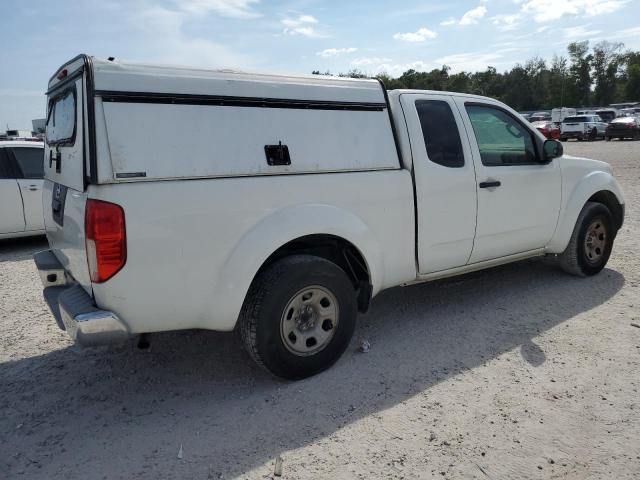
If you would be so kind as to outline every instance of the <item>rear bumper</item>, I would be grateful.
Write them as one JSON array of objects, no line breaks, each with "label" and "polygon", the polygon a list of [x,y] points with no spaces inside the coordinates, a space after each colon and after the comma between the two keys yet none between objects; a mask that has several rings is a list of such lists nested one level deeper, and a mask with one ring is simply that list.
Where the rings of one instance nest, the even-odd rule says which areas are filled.
[{"label": "rear bumper", "polygon": [[94,346],[122,342],[130,336],[129,330],[114,312],[100,309],[95,306],[89,294],[68,275],[53,253],[49,250],[34,254],[34,259],[44,286],[43,295],[59,327],[67,332],[76,344],[83,346]]}]

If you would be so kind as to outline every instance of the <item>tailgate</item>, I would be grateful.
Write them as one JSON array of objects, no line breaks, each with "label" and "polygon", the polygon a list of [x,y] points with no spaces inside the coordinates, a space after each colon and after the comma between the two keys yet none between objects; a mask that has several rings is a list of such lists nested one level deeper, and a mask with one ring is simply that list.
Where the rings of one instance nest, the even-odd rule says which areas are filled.
[{"label": "tailgate", "polygon": [[583,133],[584,131],[584,124],[582,123],[563,123],[562,126],[562,131],[563,133],[576,132]]},{"label": "tailgate", "polygon": [[45,148],[43,198],[43,205],[46,233],[52,251],[75,280],[83,286],[87,292],[92,292],[85,248],[84,215],[86,196],[85,188],[88,168],[85,138],[85,127],[83,119],[87,117],[85,109],[86,85],[85,80],[87,75],[84,57],[78,57],[59,69],[49,82]]}]

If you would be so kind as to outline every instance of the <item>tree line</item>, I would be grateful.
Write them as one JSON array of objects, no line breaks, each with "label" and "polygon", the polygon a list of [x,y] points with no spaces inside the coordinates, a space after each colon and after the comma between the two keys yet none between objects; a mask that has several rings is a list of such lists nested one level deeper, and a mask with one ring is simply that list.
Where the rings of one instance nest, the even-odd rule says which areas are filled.
[{"label": "tree line", "polygon": [[[420,72],[412,69],[405,71],[398,79],[383,73],[374,77],[383,81],[388,89],[416,89],[470,93],[495,98],[520,111],[550,109],[556,107],[594,107],[629,101],[640,101],[640,51],[625,50],[623,43],[602,41],[590,47],[589,41],[569,43],[566,56],[555,55],[550,63],[539,57],[535,57],[502,73],[490,66],[483,72],[463,72],[452,74],[448,65],[428,72]],[[339,76],[355,78],[368,78],[366,74],[357,69]],[[313,71],[319,75],[332,75],[328,72]]]}]

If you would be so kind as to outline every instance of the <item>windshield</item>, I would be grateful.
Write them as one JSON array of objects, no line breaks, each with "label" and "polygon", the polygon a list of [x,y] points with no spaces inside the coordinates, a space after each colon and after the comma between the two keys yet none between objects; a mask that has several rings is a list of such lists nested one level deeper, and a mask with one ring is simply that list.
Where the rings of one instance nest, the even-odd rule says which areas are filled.
[{"label": "windshield", "polygon": [[46,125],[46,140],[48,144],[73,143],[75,135],[76,111],[76,104],[74,91],[68,91],[68,92],[56,98],[51,105]]}]

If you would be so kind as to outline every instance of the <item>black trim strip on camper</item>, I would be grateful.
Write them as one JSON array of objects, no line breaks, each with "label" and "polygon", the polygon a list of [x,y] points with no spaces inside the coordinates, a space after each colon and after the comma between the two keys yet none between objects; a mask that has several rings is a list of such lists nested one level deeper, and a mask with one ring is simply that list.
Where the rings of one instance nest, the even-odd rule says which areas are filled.
[{"label": "black trim strip on camper", "polygon": [[86,100],[88,117],[87,122],[88,130],[89,152],[89,163],[90,169],[88,183],[85,174],[85,183],[98,184],[98,178],[97,156],[96,147],[95,109],[95,93],[92,58],[87,55],[83,55],[86,74]]},{"label": "black trim strip on camper", "polygon": [[377,79],[380,84],[383,92],[386,105],[389,117],[390,124],[393,136],[398,158],[400,168],[403,168],[404,164],[396,128],[392,113],[389,99],[387,89],[383,81],[379,78]]},{"label": "black trim strip on camper", "polygon": [[190,105],[230,106],[237,107],[270,108],[295,109],[324,110],[365,111],[382,111],[388,107],[386,103],[309,100],[251,97],[222,96],[187,94],[171,94],[152,92],[106,91],[95,90],[94,95],[102,98],[103,102],[163,104]]}]

